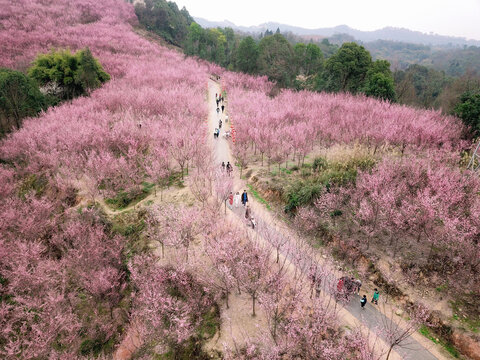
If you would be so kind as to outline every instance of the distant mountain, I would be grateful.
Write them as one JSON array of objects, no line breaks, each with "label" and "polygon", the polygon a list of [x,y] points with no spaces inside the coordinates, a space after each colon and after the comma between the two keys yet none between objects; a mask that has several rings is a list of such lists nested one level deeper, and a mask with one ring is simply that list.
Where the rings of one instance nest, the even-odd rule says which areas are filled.
[{"label": "distant mountain", "polygon": [[318,38],[318,36],[329,37],[336,34],[347,34],[352,36],[357,40],[364,42],[370,42],[378,40],[386,40],[435,46],[461,46],[465,45],[470,46],[480,46],[480,40],[469,40],[463,37],[457,37],[440,35],[432,33],[428,34],[403,28],[386,27],[382,29],[371,31],[364,31],[353,29],[346,25],[341,25],[329,28],[324,28],[310,29],[273,22],[264,23],[257,26],[252,26],[248,27],[242,26],[238,26],[231,22],[226,20],[221,22],[212,22],[202,18],[194,17],[195,21],[204,28],[217,27],[230,27],[236,30],[249,33],[256,33],[263,32],[268,29],[274,31],[279,28],[281,32],[291,32],[298,35],[305,36],[311,35]]}]

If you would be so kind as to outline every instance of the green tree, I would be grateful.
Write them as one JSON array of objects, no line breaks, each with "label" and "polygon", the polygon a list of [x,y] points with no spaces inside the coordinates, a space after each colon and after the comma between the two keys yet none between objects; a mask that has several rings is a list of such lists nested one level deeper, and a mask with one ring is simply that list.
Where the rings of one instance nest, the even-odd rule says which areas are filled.
[{"label": "green tree", "polygon": [[223,65],[225,61],[225,50],[227,40],[225,35],[220,29],[216,28],[207,29],[207,60],[212,61],[218,64]]},{"label": "green tree", "polygon": [[394,86],[393,77],[380,72],[378,73],[374,73],[368,77],[364,89],[364,93],[368,96],[374,97],[385,100],[391,101],[395,101],[396,99],[395,87]]},{"label": "green tree", "polygon": [[21,72],[3,68],[0,68],[0,138],[13,129],[19,129],[22,124],[22,119],[29,116],[36,116],[40,111],[46,107],[46,102],[36,83]]},{"label": "green tree", "polygon": [[75,82],[80,85],[84,92],[85,91],[97,88],[101,86],[101,84],[109,80],[110,76],[105,72],[100,64],[93,56],[89,48],[87,48],[75,54],[78,58],[79,67],[77,72],[75,75]]},{"label": "green tree", "polygon": [[298,73],[308,76],[316,74],[322,71],[323,65],[323,55],[321,50],[318,45],[311,43],[307,45],[303,43],[297,43],[294,47],[295,56],[296,64],[298,67]]},{"label": "green tree", "polygon": [[377,60],[373,62],[369,70],[367,71],[366,80],[363,91],[367,96],[377,97],[377,98],[390,101],[396,101],[396,95],[394,83],[393,75],[390,69],[390,63],[385,60]]},{"label": "green tree", "polygon": [[281,86],[291,86],[296,75],[295,71],[294,56],[294,52],[292,47],[284,37],[280,34],[276,34],[274,35],[265,37],[260,41],[259,46],[258,68],[260,73],[268,76],[270,80],[276,81]]},{"label": "green tree", "polygon": [[185,42],[184,49],[187,55],[192,55],[190,56],[196,55],[204,59],[206,55],[205,49],[206,43],[206,35],[204,29],[197,23],[194,22],[190,24]]},{"label": "green tree", "polygon": [[174,2],[163,0],[146,0],[143,2],[138,2],[135,6],[135,12],[140,22],[146,29],[154,32],[161,36],[167,41],[175,45],[180,46],[185,40],[187,36],[190,24],[194,21],[188,12],[185,7],[179,10],[177,4]]},{"label": "green tree", "polygon": [[398,71],[394,74],[396,90],[399,102],[409,105],[414,105],[426,108],[437,107],[437,99],[448,82],[448,80],[443,71],[439,71],[417,64],[409,66],[405,71]]},{"label": "green tree", "polygon": [[250,35],[241,41],[237,49],[235,62],[236,64],[236,69],[246,73],[254,74],[258,71],[257,62],[259,55],[259,49],[257,44],[254,39]]},{"label": "green tree", "polygon": [[326,90],[335,92],[340,91],[347,91],[355,94],[363,88],[367,73],[372,63],[371,54],[363,47],[353,42],[343,43],[337,53],[330,57],[327,61],[325,66],[326,86]]},{"label": "green tree", "polygon": [[52,51],[46,54],[40,54],[35,60],[33,65],[28,71],[29,76],[36,80],[42,86],[57,85],[61,90],[60,98],[64,99],[71,99],[77,96],[82,95],[93,89],[97,88],[103,83],[109,80],[110,76],[104,71],[101,65],[92,55],[88,48],[73,54],[68,50],[58,51]]},{"label": "green tree", "polygon": [[459,103],[455,106],[454,111],[455,114],[462,119],[463,123],[470,129],[474,136],[480,136],[480,91],[469,91],[461,94]]}]

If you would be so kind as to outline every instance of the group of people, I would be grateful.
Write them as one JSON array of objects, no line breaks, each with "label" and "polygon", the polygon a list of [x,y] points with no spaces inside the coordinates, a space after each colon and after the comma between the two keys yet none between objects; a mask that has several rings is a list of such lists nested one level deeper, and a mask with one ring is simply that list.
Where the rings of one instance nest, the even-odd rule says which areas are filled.
[{"label": "group of people", "polygon": [[[241,201],[242,204],[245,208],[245,219],[249,225],[251,225],[254,230],[256,226],[256,221],[254,217],[252,215],[251,209],[248,205],[248,195],[246,191],[245,189],[244,191],[241,195],[238,191],[234,195],[231,191],[228,200],[228,204],[229,208],[233,210],[233,208],[238,208]],[[223,162],[222,165],[223,167]]]},{"label": "group of people", "polygon": [[222,162],[221,167],[222,167],[222,171],[224,171],[226,170],[228,176],[231,176],[233,172],[233,168],[229,161],[228,160],[226,165],[224,162]]},{"label": "group of people", "polygon": [[[215,94],[216,108],[217,113],[221,118],[220,114],[220,109],[219,104],[222,103],[221,108],[222,114],[223,114],[225,107],[223,103],[224,99],[222,95],[217,93]],[[221,127],[222,128],[222,118],[219,119],[218,128],[215,128],[214,133],[214,138],[219,138],[220,132]],[[225,117],[225,121],[227,121],[228,117],[229,116]]]},{"label": "group of people", "polygon": [[224,107],[223,102],[224,104],[224,99],[223,95],[215,93],[217,94],[215,94],[217,109],[218,111],[216,112],[219,112],[219,105],[221,102],[222,106],[222,112],[223,114]]}]

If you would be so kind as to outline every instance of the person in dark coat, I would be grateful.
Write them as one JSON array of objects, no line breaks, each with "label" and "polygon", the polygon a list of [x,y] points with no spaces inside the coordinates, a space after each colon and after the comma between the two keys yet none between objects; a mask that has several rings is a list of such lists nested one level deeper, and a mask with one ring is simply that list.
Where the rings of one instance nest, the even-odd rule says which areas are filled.
[{"label": "person in dark coat", "polygon": [[360,301],[361,307],[363,309],[365,309],[365,306],[367,302],[367,298],[366,295],[363,295],[363,296]]},{"label": "person in dark coat", "polygon": [[242,194],[241,200],[243,205],[246,206],[246,205],[248,201],[248,196],[246,190],[244,190],[244,192]]}]

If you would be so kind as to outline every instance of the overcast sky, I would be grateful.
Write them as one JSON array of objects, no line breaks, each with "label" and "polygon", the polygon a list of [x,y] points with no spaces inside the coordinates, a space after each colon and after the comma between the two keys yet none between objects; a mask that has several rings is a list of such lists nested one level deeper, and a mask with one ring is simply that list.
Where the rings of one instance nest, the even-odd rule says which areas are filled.
[{"label": "overcast sky", "polygon": [[480,40],[480,0],[405,0],[399,1],[379,0],[230,0],[174,0],[181,9],[184,5],[191,15],[213,21],[229,20],[237,25],[250,26],[270,21],[309,28],[331,27],[344,24],[356,29],[367,31],[379,29],[387,26],[402,27],[427,33],[433,32],[442,35],[458,36]]}]

